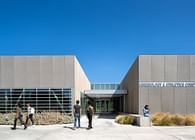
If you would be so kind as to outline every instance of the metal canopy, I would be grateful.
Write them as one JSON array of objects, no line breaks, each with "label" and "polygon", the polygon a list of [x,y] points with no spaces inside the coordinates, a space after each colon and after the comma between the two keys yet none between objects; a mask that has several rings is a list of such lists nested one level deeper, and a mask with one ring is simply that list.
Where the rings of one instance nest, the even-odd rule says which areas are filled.
[{"label": "metal canopy", "polygon": [[84,92],[84,96],[85,95],[92,98],[107,98],[116,97],[120,97],[127,94],[127,90],[85,90]]}]

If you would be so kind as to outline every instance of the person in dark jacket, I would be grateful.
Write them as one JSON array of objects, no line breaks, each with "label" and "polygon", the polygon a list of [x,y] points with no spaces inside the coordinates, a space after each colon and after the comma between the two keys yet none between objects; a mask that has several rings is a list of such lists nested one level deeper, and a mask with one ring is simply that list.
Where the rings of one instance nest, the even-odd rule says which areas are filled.
[{"label": "person in dark jacket", "polygon": [[[18,118],[19,119],[21,124],[24,125],[23,117],[22,112],[21,105],[18,103],[16,106],[16,110],[14,122],[14,126],[10,129],[15,130],[16,128]],[[24,126],[24,128],[25,128],[25,127]]]},{"label": "person in dark jacket", "polygon": [[94,109],[93,106],[92,106],[90,101],[88,101],[88,105],[86,109],[86,112],[88,120],[88,129],[91,129],[92,127],[92,117],[94,113]]}]

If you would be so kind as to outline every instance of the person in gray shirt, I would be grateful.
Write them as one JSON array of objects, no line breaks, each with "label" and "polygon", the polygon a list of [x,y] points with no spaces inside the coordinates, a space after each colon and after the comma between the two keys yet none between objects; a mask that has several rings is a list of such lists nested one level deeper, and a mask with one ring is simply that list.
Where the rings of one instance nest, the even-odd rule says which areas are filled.
[{"label": "person in gray shirt", "polygon": [[76,103],[76,105],[74,105],[74,110],[73,108],[74,112],[74,127],[75,129],[77,125],[77,120],[78,122],[78,127],[77,128],[80,128],[80,114],[81,106],[79,104],[79,100],[77,100]]}]

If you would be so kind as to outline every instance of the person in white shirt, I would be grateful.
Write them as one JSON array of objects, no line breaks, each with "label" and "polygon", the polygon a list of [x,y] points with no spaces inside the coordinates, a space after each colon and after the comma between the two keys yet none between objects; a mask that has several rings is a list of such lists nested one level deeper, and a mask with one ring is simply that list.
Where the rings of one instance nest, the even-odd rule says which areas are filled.
[{"label": "person in white shirt", "polygon": [[34,124],[34,118],[33,117],[35,110],[33,107],[32,108],[29,102],[27,105],[27,111],[28,115],[26,117],[25,129],[26,129],[28,124],[28,120],[30,119],[32,123],[33,126]]}]

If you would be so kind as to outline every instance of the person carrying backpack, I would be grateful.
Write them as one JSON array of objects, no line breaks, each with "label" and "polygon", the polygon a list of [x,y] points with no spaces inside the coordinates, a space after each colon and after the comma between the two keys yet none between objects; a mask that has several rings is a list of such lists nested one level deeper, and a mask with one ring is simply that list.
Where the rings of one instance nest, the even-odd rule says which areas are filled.
[{"label": "person carrying backpack", "polygon": [[87,116],[88,120],[88,129],[91,129],[92,127],[92,117],[94,113],[94,111],[93,106],[92,106],[90,101],[88,101],[88,105],[86,111]]}]

